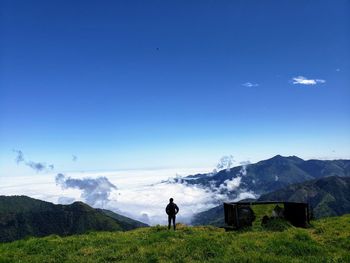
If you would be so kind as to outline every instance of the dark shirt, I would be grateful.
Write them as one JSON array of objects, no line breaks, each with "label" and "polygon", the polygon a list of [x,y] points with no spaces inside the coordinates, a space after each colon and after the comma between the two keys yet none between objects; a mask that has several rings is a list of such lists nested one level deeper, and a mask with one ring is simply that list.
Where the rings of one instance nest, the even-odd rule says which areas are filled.
[{"label": "dark shirt", "polygon": [[178,212],[179,210],[178,206],[174,203],[169,203],[166,208],[166,213],[170,216],[175,216]]}]

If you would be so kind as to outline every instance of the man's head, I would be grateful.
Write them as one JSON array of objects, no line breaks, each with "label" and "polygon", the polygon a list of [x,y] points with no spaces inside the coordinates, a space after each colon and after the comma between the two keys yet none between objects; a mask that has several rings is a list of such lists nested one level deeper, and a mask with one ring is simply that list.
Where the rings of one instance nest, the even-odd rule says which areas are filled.
[{"label": "man's head", "polygon": [[171,198],[169,199],[170,203],[173,203],[173,198]]}]

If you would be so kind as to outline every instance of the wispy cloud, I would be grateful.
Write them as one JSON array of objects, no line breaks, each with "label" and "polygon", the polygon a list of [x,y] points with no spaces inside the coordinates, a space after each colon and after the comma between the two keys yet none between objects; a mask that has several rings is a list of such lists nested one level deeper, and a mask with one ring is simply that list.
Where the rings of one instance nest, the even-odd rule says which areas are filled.
[{"label": "wispy cloud", "polygon": [[18,164],[22,162],[24,162],[24,156],[22,151],[20,150],[13,150],[17,155],[15,159],[15,162]]},{"label": "wispy cloud", "polygon": [[112,190],[118,188],[113,184],[105,177],[90,178],[76,179],[70,177],[66,177],[64,174],[58,173],[55,179],[56,184],[61,186],[63,189],[72,188],[78,189],[82,190],[81,196],[88,204],[93,205],[104,206],[104,203],[109,201],[109,196]]},{"label": "wispy cloud", "polygon": [[240,172],[244,177],[247,173],[247,166],[251,164],[250,161],[244,161],[239,163],[243,166],[242,167],[240,171]]},{"label": "wispy cloud", "polygon": [[220,183],[219,189],[222,190],[233,191],[237,189],[240,186],[242,177],[233,177],[235,178],[225,180],[221,185]]},{"label": "wispy cloud", "polygon": [[42,171],[46,169],[46,165],[42,163],[38,162],[28,161],[30,162],[26,162],[26,165],[38,172]]},{"label": "wispy cloud", "polygon": [[13,150],[17,155],[16,154],[15,162],[18,164],[22,163],[22,162],[27,166],[31,168],[37,172],[41,172],[47,170],[52,170],[54,169],[54,165],[52,164],[48,165],[45,163],[41,162],[27,161],[25,160],[23,152],[20,150]]},{"label": "wispy cloud", "polygon": [[325,80],[321,79],[309,79],[303,76],[297,76],[292,79],[293,82],[291,83],[295,84],[306,85],[311,85],[322,84],[326,82]]},{"label": "wispy cloud", "polygon": [[228,156],[223,156],[219,161],[219,162],[216,166],[216,170],[221,170],[226,169],[228,172],[233,165],[235,161],[233,156],[231,155],[226,155]]},{"label": "wispy cloud", "polygon": [[[208,175],[213,176],[216,174],[220,171],[225,169],[228,173],[229,172],[235,162],[234,158],[232,155],[228,155],[226,156],[222,156],[216,166],[212,171],[211,173],[208,173]],[[173,178],[176,182],[180,182],[182,180],[181,177],[175,177],[177,178]]]},{"label": "wispy cloud", "polygon": [[[242,177],[247,175],[247,168],[250,164],[250,162],[248,161],[243,161],[245,162],[240,162],[240,163],[242,166],[239,172],[230,179],[225,180],[221,185],[220,183],[219,189],[216,190],[225,190],[229,192],[237,190],[241,190],[239,189],[239,185],[240,187]],[[241,191],[237,191],[239,192]]]},{"label": "wispy cloud", "polygon": [[250,88],[251,87],[257,87],[260,85],[258,83],[248,82],[244,83],[243,82],[242,86]]}]

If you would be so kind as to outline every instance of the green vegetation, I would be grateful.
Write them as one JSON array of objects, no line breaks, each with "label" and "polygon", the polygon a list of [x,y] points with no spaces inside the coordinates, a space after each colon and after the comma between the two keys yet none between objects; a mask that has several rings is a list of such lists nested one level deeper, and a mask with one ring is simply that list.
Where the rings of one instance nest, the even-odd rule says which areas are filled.
[{"label": "green vegetation", "polygon": [[110,217],[123,224],[123,230],[131,230],[140,227],[144,227],[148,226],[148,225],[139,221],[123,216],[113,212],[109,210],[103,209],[94,209]]},{"label": "green vegetation", "polygon": [[320,218],[330,216],[335,216],[345,214],[350,212],[350,177],[330,176],[332,177],[326,177],[297,184],[290,185],[280,190],[263,195],[259,199],[259,201],[275,200],[279,200],[295,202],[308,202],[311,206],[314,218]]},{"label": "green vegetation", "polygon": [[53,234],[62,235],[82,234],[91,231],[107,231],[128,230],[147,225],[132,219],[124,217],[107,210],[95,209],[81,202],[76,202],[70,205],[58,205],[24,196],[0,196],[0,242],[6,242],[15,240],[30,236],[45,236]]},{"label": "green vegetation", "polygon": [[279,218],[273,218],[269,220],[268,220],[265,226],[263,227],[267,230],[274,231],[283,231],[291,227],[292,225],[287,221],[283,219]]},{"label": "green vegetation", "polygon": [[[256,229],[260,229],[261,227],[262,219],[265,215],[270,217],[271,216],[273,211],[276,206],[276,204],[263,204],[259,205],[252,205],[251,207],[256,217],[253,223],[253,228]],[[283,204],[279,204],[280,207],[283,207]]]},{"label": "green vegetation", "polygon": [[41,238],[31,238],[10,243],[0,243],[0,262],[128,262],[269,262],[350,262],[350,214],[340,217],[327,218],[312,222],[312,227],[305,229],[290,227],[283,231],[278,232],[261,229],[253,229],[249,231],[227,232],[219,228],[207,226],[190,227],[179,225],[177,232],[169,231],[163,226],[159,226],[147,228],[141,228],[125,232],[94,232],[87,234],[64,237],[52,236]]}]

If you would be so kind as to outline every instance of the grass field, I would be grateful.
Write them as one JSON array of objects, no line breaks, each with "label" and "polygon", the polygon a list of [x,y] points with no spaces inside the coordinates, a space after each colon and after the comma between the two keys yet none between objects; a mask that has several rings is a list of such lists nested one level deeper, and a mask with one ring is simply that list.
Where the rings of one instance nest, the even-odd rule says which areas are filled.
[{"label": "grass field", "polygon": [[52,236],[41,238],[30,238],[10,243],[0,243],[0,262],[270,262],[350,262],[350,215],[328,218],[312,222],[312,227],[305,229],[290,227],[286,230],[278,232],[260,229],[247,230],[236,232],[226,232],[220,228],[210,227],[191,227],[179,225],[177,232],[169,231],[163,226],[148,227],[125,232],[97,232],[81,235],[77,235],[66,237]]}]

